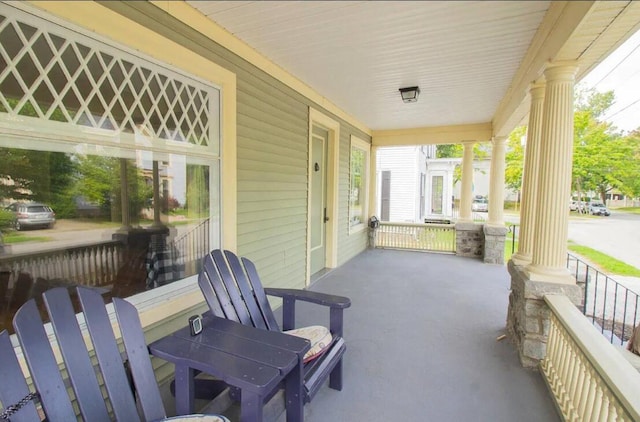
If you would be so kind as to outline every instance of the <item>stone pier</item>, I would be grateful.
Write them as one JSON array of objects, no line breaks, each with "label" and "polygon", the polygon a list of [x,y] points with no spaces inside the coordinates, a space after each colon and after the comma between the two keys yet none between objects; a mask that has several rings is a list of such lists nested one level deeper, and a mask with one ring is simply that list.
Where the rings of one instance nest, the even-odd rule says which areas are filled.
[{"label": "stone pier", "polygon": [[582,290],[577,284],[555,283],[530,280],[527,271],[522,267],[515,265],[513,261],[509,261],[508,268],[511,278],[511,291],[509,299],[507,322],[507,329],[509,336],[518,352],[521,363],[524,367],[536,368],[545,355],[549,329],[550,310],[543,299],[546,294],[562,294],[566,296],[576,305],[581,305],[583,298]]}]

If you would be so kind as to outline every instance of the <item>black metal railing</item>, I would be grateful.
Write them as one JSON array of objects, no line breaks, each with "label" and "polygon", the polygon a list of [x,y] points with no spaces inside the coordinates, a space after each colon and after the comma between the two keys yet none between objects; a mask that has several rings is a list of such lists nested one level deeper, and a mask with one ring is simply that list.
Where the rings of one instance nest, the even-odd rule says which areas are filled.
[{"label": "black metal railing", "polygon": [[575,277],[577,283],[584,287],[584,295],[581,310],[612,344],[624,344],[630,337],[634,328],[640,319],[640,300],[638,294],[575,256],[567,253],[567,267]]},{"label": "black metal railing", "polygon": [[515,224],[507,224],[508,231],[506,235],[506,238],[511,240],[511,254],[515,253],[516,249],[516,241],[518,240],[519,234],[519,230],[520,226]]},{"label": "black metal railing", "polygon": [[174,245],[177,250],[179,255],[184,263],[191,263],[195,262],[197,266],[204,256],[209,252],[210,222],[209,217],[201,222],[188,232],[179,237],[174,240]]}]

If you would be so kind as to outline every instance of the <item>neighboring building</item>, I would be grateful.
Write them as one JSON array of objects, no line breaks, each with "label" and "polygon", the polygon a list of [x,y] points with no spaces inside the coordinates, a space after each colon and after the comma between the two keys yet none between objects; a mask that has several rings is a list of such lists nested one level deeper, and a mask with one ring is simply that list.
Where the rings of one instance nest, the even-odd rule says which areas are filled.
[{"label": "neighboring building", "polygon": [[[461,180],[455,180],[456,169],[461,163],[462,158],[435,158],[435,146],[407,146],[380,148],[377,153],[377,195],[376,214],[382,221],[423,223],[425,219],[449,219],[456,216],[460,198]],[[474,196],[490,197],[490,158],[473,161],[474,169],[472,191]],[[505,201],[516,201],[518,197],[516,193],[505,186]]]},{"label": "neighboring building", "polygon": [[450,218],[454,216],[455,200],[460,198],[455,196],[454,186],[455,174],[455,169],[461,162],[461,158],[436,158],[427,160],[427,189],[426,202],[427,218],[432,219],[437,219]]},{"label": "neighboring building", "polygon": [[381,221],[404,222],[422,222],[427,214],[426,203],[426,196],[429,189],[427,185],[427,159],[435,156],[435,145],[429,146],[406,146],[382,148],[377,151],[377,195],[376,214]]}]

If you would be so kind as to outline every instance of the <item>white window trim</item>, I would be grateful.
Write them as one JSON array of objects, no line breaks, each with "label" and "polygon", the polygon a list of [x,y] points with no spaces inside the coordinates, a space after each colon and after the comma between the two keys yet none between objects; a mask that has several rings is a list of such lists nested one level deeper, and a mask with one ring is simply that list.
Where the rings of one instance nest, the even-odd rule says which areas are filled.
[{"label": "white window trim", "polygon": [[[101,37],[152,57],[164,65],[184,71],[219,87],[221,91],[220,108],[221,143],[220,147],[221,167],[220,176],[221,218],[223,222],[220,226],[222,247],[235,252],[237,246],[236,181],[236,75],[228,70],[180,45],[129,19],[94,2],[39,2],[28,4],[15,2],[10,5],[79,32],[89,32],[94,39]],[[148,291],[126,298],[130,302],[135,304],[140,313],[142,325],[146,328],[165,319],[167,315],[177,315],[205,302],[197,284],[197,276],[191,276],[167,286],[159,291]],[[110,316],[115,322],[115,315],[110,311]]]},{"label": "white window trim", "polygon": [[[359,233],[367,228],[367,224],[369,200],[369,196],[371,156],[371,145],[362,139],[354,135],[351,135],[351,139],[349,153],[349,191],[351,191],[351,154],[354,147],[365,152],[365,167],[363,171],[364,182],[362,188],[364,192],[362,216],[363,220],[359,224],[351,226],[350,221],[349,224],[349,235]],[[351,200],[350,196],[348,200],[349,216],[349,221],[351,215]]]}]

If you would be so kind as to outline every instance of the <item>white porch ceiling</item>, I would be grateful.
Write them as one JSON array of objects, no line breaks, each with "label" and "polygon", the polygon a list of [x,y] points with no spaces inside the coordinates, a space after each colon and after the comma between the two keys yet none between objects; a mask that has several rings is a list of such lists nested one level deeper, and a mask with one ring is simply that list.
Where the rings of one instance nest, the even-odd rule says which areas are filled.
[{"label": "white porch ceiling", "polygon": [[[492,122],[506,101],[510,101],[522,65],[551,5],[548,1],[243,1],[187,1],[190,5],[373,130],[407,129]],[[405,104],[401,101],[398,88],[419,85],[421,92],[418,103]],[[604,2],[622,9],[630,2]],[[607,24],[601,20],[596,23],[604,33]],[[598,27],[593,27],[593,37],[598,37]],[[613,44],[627,36],[623,32]]]}]

